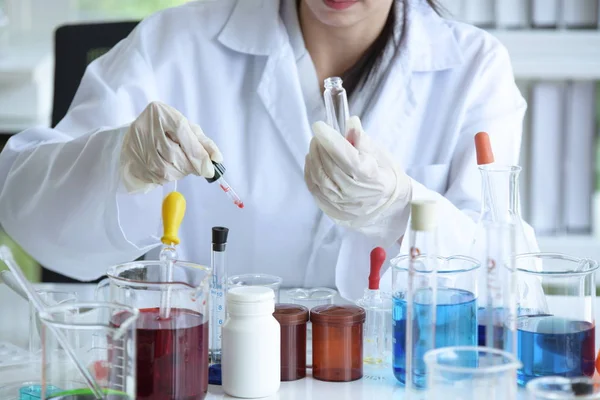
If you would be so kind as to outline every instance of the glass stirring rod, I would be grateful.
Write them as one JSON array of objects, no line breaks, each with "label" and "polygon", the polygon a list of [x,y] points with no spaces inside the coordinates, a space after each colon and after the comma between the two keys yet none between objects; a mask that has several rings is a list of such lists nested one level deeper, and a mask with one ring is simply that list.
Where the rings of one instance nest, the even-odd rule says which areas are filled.
[{"label": "glass stirring rod", "polygon": [[243,209],[244,207],[244,203],[230,185],[226,181],[223,176],[226,170],[223,164],[213,162],[213,163],[215,170],[215,174],[213,178],[205,178],[210,183],[217,182],[223,192],[225,192],[232,201],[238,208]]}]

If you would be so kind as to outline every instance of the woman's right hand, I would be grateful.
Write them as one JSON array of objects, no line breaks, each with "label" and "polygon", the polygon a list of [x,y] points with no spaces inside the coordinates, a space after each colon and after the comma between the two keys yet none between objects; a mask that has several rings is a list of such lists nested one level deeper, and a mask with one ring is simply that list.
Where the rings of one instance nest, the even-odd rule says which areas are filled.
[{"label": "woman's right hand", "polygon": [[120,160],[121,176],[126,189],[130,193],[147,192],[152,189],[163,184],[181,179],[188,175],[193,174],[207,178],[213,178],[215,171],[212,162],[222,162],[222,156],[216,144],[204,134],[199,126],[189,122],[179,111],[165,104],[158,102],[152,102],[147,107],[131,125],[124,137]]}]

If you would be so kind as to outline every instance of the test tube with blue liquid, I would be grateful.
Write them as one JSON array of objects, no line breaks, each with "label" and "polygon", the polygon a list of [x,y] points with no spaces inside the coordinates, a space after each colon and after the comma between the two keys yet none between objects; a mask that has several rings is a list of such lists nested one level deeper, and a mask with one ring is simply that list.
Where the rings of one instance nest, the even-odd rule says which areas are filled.
[{"label": "test tube with blue liquid", "polygon": [[410,254],[394,258],[391,262],[393,269],[393,367],[395,378],[409,390],[426,388],[427,377],[424,356],[427,351],[438,348],[452,346],[475,346],[477,342],[477,281],[476,276],[479,264],[476,260],[468,257],[456,256],[446,258],[437,255],[436,236],[437,219],[435,202],[414,202],[411,206]]},{"label": "test tube with blue liquid", "polygon": [[209,384],[221,385],[222,328],[226,318],[226,308],[225,303],[227,284],[227,275],[225,258],[226,252],[226,247],[229,229],[224,227],[212,227],[212,244],[211,261],[213,273],[211,287],[211,310],[210,317],[211,321],[210,325],[211,327],[209,353],[210,364],[209,371]]},{"label": "test tube with blue liquid", "polygon": [[[545,294],[552,294],[547,296],[547,307],[540,309],[536,294],[529,291],[519,291],[519,297],[517,325],[517,354],[523,365],[517,373],[518,383],[523,386],[535,378],[548,376],[571,377],[593,377],[595,369],[595,305],[596,297],[595,274],[599,265],[592,260],[551,253],[517,254],[516,259],[517,277],[519,281],[533,278],[538,281]],[[531,267],[541,265],[541,269]]]}]

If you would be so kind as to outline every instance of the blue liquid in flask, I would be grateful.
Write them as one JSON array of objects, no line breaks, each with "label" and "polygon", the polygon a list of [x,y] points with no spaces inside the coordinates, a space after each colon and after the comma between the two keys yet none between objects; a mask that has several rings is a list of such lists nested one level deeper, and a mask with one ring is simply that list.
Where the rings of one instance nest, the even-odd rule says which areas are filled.
[{"label": "blue liquid in flask", "polygon": [[[444,288],[438,290],[436,311],[437,315],[435,344],[435,348],[451,346],[477,346],[477,309],[475,296],[467,290]],[[424,359],[424,354],[433,348],[431,344],[431,307],[430,302],[431,290],[423,289],[415,293],[413,304],[414,308],[413,340],[416,344],[413,353],[413,385],[418,388],[426,388],[426,369]],[[406,311],[406,300],[394,295],[393,314],[393,368],[396,379],[402,384],[406,384],[405,355]],[[476,360],[472,358],[464,358],[459,366],[476,366]]]},{"label": "blue liquid in flask", "polygon": [[524,367],[517,372],[517,379],[519,384],[524,385],[532,379],[543,376],[555,376],[570,377],[593,376],[595,359],[595,327],[591,322],[572,320],[550,315],[520,316],[517,321],[518,333],[518,356]]}]

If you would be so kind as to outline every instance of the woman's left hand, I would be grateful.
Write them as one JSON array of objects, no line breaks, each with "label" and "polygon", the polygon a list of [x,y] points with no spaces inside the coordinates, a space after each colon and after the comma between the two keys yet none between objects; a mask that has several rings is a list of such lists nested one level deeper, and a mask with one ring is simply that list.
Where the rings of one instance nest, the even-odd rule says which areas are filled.
[{"label": "woman's left hand", "polygon": [[313,125],[314,134],[305,163],[305,182],[321,210],[340,225],[360,232],[379,241],[385,246],[391,245],[403,236],[408,222],[412,192],[411,180],[406,174],[392,159],[388,152],[374,143],[363,130],[358,117],[351,117],[347,124],[348,131],[345,138],[324,122],[318,122]]}]

